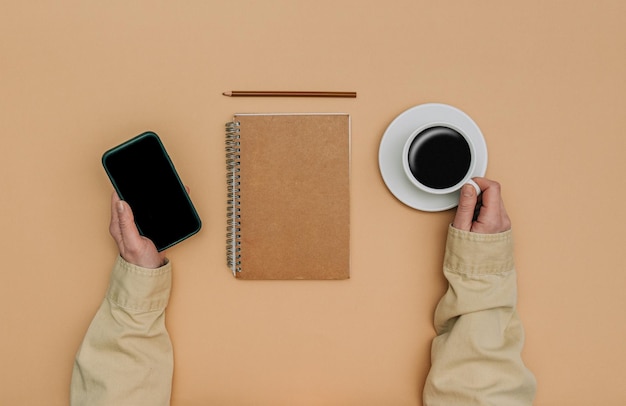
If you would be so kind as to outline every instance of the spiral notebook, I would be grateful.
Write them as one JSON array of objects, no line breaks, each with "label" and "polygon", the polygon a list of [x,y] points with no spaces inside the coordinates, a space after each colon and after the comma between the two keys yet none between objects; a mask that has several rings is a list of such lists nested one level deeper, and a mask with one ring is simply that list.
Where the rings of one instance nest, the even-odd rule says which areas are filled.
[{"label": "spiral notebook", "polygon": [[226,153],[228,200],[227,263],[235,277],[242,279],[312,279],[322,280],[349,278],[350,256],[350,115],[337,113],[313,114],[236,114],[232,122],[226,123]]}]

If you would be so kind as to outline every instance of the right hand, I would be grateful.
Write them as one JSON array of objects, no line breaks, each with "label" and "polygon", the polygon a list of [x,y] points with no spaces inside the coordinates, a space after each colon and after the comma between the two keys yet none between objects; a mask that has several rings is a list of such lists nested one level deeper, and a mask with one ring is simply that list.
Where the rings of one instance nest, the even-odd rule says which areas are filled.
[{"label": "right hand", "polygon": [[[499,183],[485,178],[473,178],[483,192],[478,196],[474,187],[468,184],[463,186],[461,191],[459,203],[455,217],[452,226],[458,229],[471,232],[489,234],[504,232],[511,228],[511,222],[506,212],[503,201],[501,197],[501,187]],[[477,216],[475,216],[475,211],[478,204],[481,204]]]}]

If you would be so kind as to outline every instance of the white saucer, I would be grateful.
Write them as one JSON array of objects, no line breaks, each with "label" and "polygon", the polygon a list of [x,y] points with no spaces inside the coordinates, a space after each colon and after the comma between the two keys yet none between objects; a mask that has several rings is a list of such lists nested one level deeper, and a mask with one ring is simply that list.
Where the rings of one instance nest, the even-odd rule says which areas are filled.
[{"label": "white saucer", "polygon": [[402,160],[403,148],[413,131],[430,123],[447,123],[459,129],[469,137],[474,146],[476,155],[476,162],[472,177],[483,177],[486,171],[488,156],[485,140],[478,126],[469,116],[457,108],[443,104],[432,103],[415,106],[405,111],[395,118],[387,128],[382,138],[379,149],[379,165],[382,177],[389,190],[398,200],[411,207],[419,210],[432,212],[448,210],[458,205],[459,191],[446,194],[434,194],[423,191],[412,184],[404,172]]}]

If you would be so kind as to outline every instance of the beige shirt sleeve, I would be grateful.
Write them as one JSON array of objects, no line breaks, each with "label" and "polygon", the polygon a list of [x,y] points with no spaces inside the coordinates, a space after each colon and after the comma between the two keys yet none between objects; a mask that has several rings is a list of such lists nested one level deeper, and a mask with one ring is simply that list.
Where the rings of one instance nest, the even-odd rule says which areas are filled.
[{"label": "beige shirt sleeve", "polygon": [[110,283],[106,296],[90,325],[75,359],[70,391],[71,404],[75,406],[121,405],[168,405],[170,401],[173,366],[173,353],[170,339],[165,327],[165,309],[169,299],[171,284],[171,267],[169,263],[159,269],[148,269],[135,266],[118,257],[112,272]]},{"label": "beige shirt sleeve", "polygon": [[536,387],[535,378],[525,366],[521,358],[524,336],[523,327],[516,311],[516,275],[513,258],[513,244],[511,231],[498,234],[481,234],[466,232],[450,227],[444,260],[444,273],[449,283],[448,289],[436,308],[434,321],[437,335],[432,344],[431,355],[431,368],[426,381],[423,396],[425,405],[531,405],[534,398]]}]

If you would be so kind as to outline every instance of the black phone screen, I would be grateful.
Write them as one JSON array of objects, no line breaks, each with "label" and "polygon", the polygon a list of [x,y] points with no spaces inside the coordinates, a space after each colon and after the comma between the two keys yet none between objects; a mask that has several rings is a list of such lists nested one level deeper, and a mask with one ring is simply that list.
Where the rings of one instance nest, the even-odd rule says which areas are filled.
[{"label": "black phone screen", "polygon": [[103,165],[119,196],[129,204],[132,210],[140,233],[153,241],[159,252],[198,232],[201,226],[201,221],[169,157],[158,136],[152,132],[146,132],[106,152],[102,158]]}]

